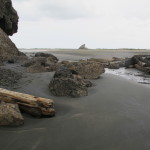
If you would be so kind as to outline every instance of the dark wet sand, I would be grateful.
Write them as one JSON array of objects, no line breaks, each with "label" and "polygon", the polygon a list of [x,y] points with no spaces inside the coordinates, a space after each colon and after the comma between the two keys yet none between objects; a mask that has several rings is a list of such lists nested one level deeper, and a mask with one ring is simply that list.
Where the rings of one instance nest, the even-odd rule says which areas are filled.
[{"label": "dark wet sand", "polygon": [[108,74],[103,74],[99,80],[93,80],[95,86],[89,89],[89,96],[79,98],[57,97],[51,96],[48,90],[48,86],[49,82],[52,77],[52,73],[38,73],[29,75],[28,78],[21,79],[22,88],[16,89],[14,90],[18,91],[44,97],[51,98],[55,101],[55,107],[57,112],[56,117],[50,118],[36,119],[25,115],[25,124],[23,127],[15,128],[0,127],[0,150],[70,150],[150,150],[150,88],[144,86],[122,78],[120,77]]}]

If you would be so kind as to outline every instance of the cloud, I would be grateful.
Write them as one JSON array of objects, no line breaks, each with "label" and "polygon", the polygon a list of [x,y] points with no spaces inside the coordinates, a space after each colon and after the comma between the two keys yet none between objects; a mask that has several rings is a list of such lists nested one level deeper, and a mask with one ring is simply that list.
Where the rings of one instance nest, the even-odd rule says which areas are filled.
[{"label": "cloud", "polygon": [[14,7],[18,12],[20,18],[19,27],[19,33],[12,37],[12,38],[19,47],[77,47],[82,44],[86,43],[88,47],[94,48],[101,47],[115,48],[120,47],[146,48],[150,48],[149,40],[150,30],[150,10],[149,8],[150,4],[150,0],[84,0],[23,0],[13,0]]}]

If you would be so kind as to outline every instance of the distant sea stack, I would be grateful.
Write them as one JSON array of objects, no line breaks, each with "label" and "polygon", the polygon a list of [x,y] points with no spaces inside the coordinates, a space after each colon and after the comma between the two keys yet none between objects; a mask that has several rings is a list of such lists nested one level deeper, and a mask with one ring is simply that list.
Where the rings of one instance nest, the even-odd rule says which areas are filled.
[{"label": "distant sea stack", "polygon": [[84,43],[83,45],[82,45],[77,49],[88,49]]},{"label": "distant sea stack", "polygon": [[4,60],[9,58],[13,56],[19,56],[24,55],[23,53],[19,52],[19,51],[15,45],[10,39],[8,36],[12,36],[13,34],[17,32],[18,28],[18,18],[19,18],[17,13],[15,9],[13,8],[11,0],[0,0],[0,59],[4,59]]}]

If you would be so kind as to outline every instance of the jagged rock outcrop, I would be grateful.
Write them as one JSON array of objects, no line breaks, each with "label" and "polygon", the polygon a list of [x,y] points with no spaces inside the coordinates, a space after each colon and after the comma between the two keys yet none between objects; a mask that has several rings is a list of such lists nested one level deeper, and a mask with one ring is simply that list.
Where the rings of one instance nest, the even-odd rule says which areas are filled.
[{"label": "jagged rock outcrop", "polygon": [[17,32],[18,28],[18,18],[19,18],[17,13],[15,9],[14,9],[12,5],[12,1],[10,0],[0,0],[0,28],[8,35],[12,35]]},{"label": "jagged rock outcrop", "polygon": [[89,49],[84,45],[86,44],[84,44],[80,46],[79,49]]}]

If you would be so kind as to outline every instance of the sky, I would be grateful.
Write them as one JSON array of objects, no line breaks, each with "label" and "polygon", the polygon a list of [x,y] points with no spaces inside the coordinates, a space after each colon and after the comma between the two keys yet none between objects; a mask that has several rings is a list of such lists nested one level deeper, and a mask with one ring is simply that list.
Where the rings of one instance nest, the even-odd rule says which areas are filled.
[{"label": "sky", "polygon": [[77,48],[81,45],[85,43],[88,48],[145,48],[150,49],[150,10],[149,8],[150,4],[150,0],[12,0],[14,8],[17,10],[19,17],[19,26],[18,33],[14,34],[11,38],[18,48]]}]

